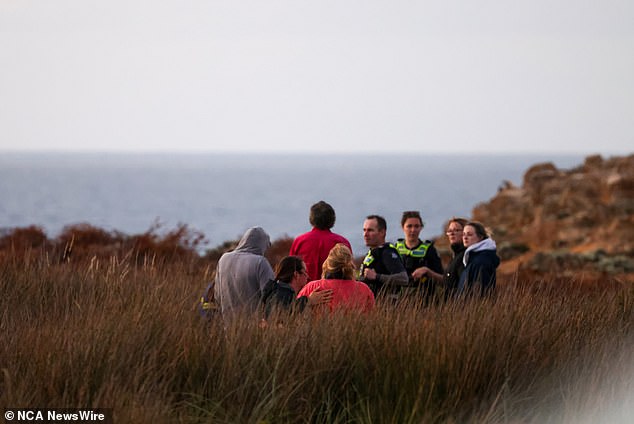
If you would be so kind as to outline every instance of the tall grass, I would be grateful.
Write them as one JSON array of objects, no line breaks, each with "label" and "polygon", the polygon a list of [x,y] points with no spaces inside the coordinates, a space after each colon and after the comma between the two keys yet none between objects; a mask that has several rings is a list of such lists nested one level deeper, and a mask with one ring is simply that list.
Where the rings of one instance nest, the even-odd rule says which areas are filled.
[{"label": "tall grass", "polygon": [[379,303],[375,311],[365,315],[350,314],[278,316],[265,328],[249,316],[224,329],[219,319],[205,324],[193,308],[209,276],[209,268],[192,266],[187,260],[157,261],[128,256],[55,263],[33,251],[0,267],[0,407],[113,407],[116,422],[247,423],[300,422],[354,423],[487,422],[590,422],[626,418],[634,389],[634,287],[618,284],[586,285],[576,281],[503,281],[495,299],[462,301],[422,308],[412,304],[395,307]]}]

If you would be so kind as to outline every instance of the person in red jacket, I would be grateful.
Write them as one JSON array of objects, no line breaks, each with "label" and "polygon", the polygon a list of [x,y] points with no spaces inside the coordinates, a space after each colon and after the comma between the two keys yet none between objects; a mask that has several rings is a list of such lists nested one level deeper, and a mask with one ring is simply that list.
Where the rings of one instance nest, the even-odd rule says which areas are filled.
[{"label": "person in red jacket", "polygon": [[323,265],[323,272],[322,279],[310,282],[302,288],[297,297],[306,296],[310,296],[311,293],[317,290],[332,290],[332,297],[327,306],[330,311],[333,311],[341,309],[354,311],[369,312],[375,305],[375,299],[373,293],[365,283],[355,280],[355,267],[352,254],[349,248],[341,242],[332,248],[326,260]]},{"label": "person in red jacket", "polygon": [[332,206],[324,201],[319,201],[311,206],[309,219],[310,223],[313,227],[311,231],[300,235],[295,238],[290,249],[289,256],[300,256],[305,262],[309,278],[309,281],[321,278],[322,272],[322,264],[326,259],[331,249],[338,243],[343,243],[352,251],[350,243],[347,239],[340,235],[332,232],[330,229],[334,226],[336,218],[335,212]]}]

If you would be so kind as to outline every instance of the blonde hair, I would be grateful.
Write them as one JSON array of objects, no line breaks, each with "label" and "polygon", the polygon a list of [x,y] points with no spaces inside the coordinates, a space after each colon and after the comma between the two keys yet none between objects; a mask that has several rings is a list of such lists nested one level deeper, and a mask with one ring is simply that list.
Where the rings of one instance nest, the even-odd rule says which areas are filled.
[{"label": "blonde hair", "polygon": [[323,264],[322,278],[326,278],[326,275],[330,274],[331,275],[339,273],[343,275],[343,279],[350,280],[354,280],[355,270],[355,266],[352,254],[349,248],[344,244],[338,243],[331,249],[327,258]]}]

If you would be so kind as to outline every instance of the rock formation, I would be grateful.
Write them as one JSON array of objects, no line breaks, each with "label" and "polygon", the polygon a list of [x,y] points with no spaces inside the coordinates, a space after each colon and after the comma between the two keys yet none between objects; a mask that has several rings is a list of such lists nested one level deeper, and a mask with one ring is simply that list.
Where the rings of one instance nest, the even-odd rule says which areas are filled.
[{"label": "rock formation", "polygon": [[480,221],[491,229],[503,261],[501,272],[528,269],[538,272],[574,273],[591,272],[624,276],[629,280],[634,274],[634,155],[605,159],[598,155],[587,157],[583,165],[569,170],[558,169],[551,163],[536,164],[526,171],[521,188],[505,181],[500,187],[499,192],[490,201],[477,205],[473,211],[473,219]]}]

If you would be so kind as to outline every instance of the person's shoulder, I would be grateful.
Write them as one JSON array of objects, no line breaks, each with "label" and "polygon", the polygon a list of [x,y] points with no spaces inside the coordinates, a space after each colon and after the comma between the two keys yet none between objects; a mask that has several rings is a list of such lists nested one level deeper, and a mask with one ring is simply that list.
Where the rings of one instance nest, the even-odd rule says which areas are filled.
[{"label": "person's shoulder", "polygon": [[321,287],[329,285],[329,282],[333,280],[323,279],[316,279],[318,280],[314,280],[307,283],[307,285],[310,284],[315,287]]},{"label": "person's shoulder", "polygon": [[475,263],[483,263],[499,261],[499,258],[495,250],[481,250],[477,251],[472,251],[469,253],[470,257],[469,261]]},{"label": "person's shoulder", "polygon": [[337,242],[343,242],[348,243],[347,239],[341,235],[332,231],[331,229],[321,229],[314,227],[311,231],[311,236],[315,238],[326,239]]},{"label": "person's shoulder", "polygon": [[345,245],[352,251],[352,246],[349,240],[345,237],[339,234],[333,233],[332,232],[333,236],[331,239],[333,242],[337,243],[341,243]]},{"label": "person's shoulder", "polygon": [[219,261],[225,261],[232,256],[236,255],[235,254],[235,250],[232,250],[224,252],[221,256],[220,255]]},{"label": "person's shoulder", "polygon": [[293,241],[293,245],[299,244],[300,243],[306,239],[311,237],[313,233],[312,234],[312,229],[311,231],[305,232],[295,237],[295,238]]},{"label": "person's shoulder", "polygon": [[319,288],[322,281],[323,280],[315,280],[309,282],[302,288],[298,294],[298,297],[305,296],[306,296],[310,294],[318,288]]},{"label": "person's shoulder", "polygon": [[252,258],[248,263],[249,267],[253,266],[257,270],[260,272],[264,272],[267,276],[267,278],[272,278],[274,274],[273,269],[269,261],[265,256],[257,255],[257,257]]},{"label": "person's shoulder", "polygon": [[253,261],[250,263],[268,264],[270,268],[270,264],[267,258],[263,255],[257,255],[253,254],[252,257],[247,259],[247,261]]},{"label": "person's shoulder", "polygon": [[391,256],[395,258],[401,257],[400,256],[396,247],[390,243],[386,243],[380,248],[383,250],[383,254]]},{"label": "person's shoulder", "polygon": [[348,239],[342,235],[337,233],[331,232],[331,237],[340,241],[340,242],[349,243]]},{"label": "person's shoulder", "polygon": [[484,250],[476,253],[480,253],[480,255],[477,255],[485,261],[497,262],[498,264],[500,261],[499,257],[497,254],[496,250]]},{"label": "person's shoulder", "polygon": [[435,246],[434,241],[426,240],[424,243],[428,245],[428,251],[434,252],[438,251],[437,250]]},{"label": "person's shoulder", "polygon": [[292,246],[296,249],[312,249],[313,244],[324,238],[327,234],[325,235],[323,230],[320,230],[314,227],[309,231],[304,233],[297,236],[293,241]]}]

